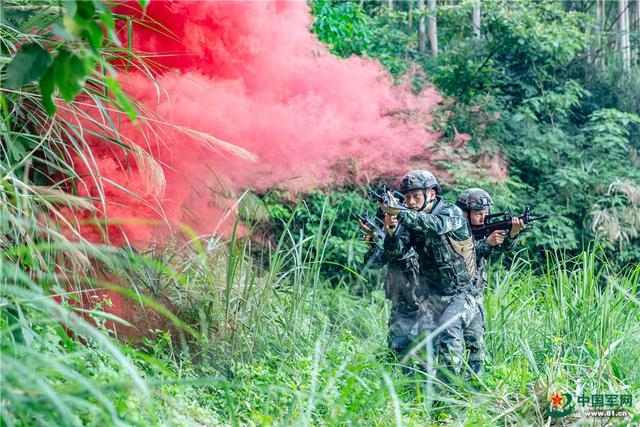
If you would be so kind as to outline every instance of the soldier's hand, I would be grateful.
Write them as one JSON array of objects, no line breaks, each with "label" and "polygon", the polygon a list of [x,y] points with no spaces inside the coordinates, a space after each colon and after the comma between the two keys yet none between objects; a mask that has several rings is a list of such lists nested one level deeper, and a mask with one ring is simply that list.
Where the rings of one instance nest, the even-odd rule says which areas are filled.
[{"label": "soldier's hand", "polygon": [[506,233],[506,231],[502,230],[496,230],[487,239],[490,246],[494,247],[495,246],[501,245],[504,241]]},{"label": "soldier's hand", "polygon": [[516,238],[519,233],[526,228],[526,226],[521,218],[513,217],[512,220],[512,226],[510,232],[510,238],[514,239],[515,238]]},{"label": "soldier's hand", "polygon": [[385,229],[389,235],[393,235],[398,224],[397,216],[393,215],[390,215],[386,214],[384,219],[385,225]]},{"label": "soldier's hand", "polygon": [[369,227],[361,220],[359,220],[359,226],[361,231],[365,233],[365,235],[370,237],[374,235],[374,231]]},{"label": "soldier's hand", "polygon": [[382,211],[386,213],[388,215],[395,216],[399,213],[401,209],[397,207],[393,206],[386,205],[382,203],[378,203],[378,205]]},{"label": "soldier's hand", "polygon": [[388,199],[391,204],[395,205],[399,204],[398,200],[395,197],[391,191],[387,191],[387,195]]}]

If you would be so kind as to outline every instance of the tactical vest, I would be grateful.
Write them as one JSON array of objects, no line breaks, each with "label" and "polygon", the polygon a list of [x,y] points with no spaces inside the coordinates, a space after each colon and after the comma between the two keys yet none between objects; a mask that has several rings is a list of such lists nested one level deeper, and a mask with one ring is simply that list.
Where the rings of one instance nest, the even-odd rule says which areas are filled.
[{"label": "tactical vest", "polygon": [[[463,241],[455,241],[449,232],[443,235],[432,233],[410,232],[411,245],[416,249],[420,259],[420,286],[441,295],[452,295],[463,292],[470,292],[475,278],[475,269],[476,265],[475,252],[473,245],[473,237]],[[436,214],[444,207],[444,203],[440,203],[429,213]]]}]

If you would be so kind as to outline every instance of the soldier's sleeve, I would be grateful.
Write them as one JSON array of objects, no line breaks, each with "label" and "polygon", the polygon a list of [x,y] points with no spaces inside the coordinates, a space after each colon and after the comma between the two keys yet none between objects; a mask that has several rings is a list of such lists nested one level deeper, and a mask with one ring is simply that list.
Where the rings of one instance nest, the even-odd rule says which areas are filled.
[{"label": "soldier's sleeve", "polygon": [[505,236],[505,239],[502,245],[499,246],[499,249],[503,252],[509,252],[515,250],[516,247],[520,237],[520,234],[517,235],[516,238],[511,239],[509,232],[507,232]]},{"label": "soldier's sleeve", "polygon": [[384,255],[383,250],[376,245],[371,245],[364,257],[364,263],[372,268],[381,268],[385,263],[385,259]]},{"label": "soldier's sleeve", "polygon": [[489,245],[488,240],[487,238],[482,238],[484,239],[475,242],[475,246],[476,256],[479,258],[488,258],[494,249]]},{"label": "soldier's sleeve", "polygon": [[403,227],[392,235],[387,234],[385,237],[383,247],[384,248],[383,253],[385,259],[389,261],[395,261],[401,259],[410,248],[409,235],[408,231]]},{"label": "soldier's sleeve", "polygon": [[429,232],[433,232],[440,235],[466,227],[466,220],[459,209],[449,206],[441,210],[436,215],[432,214],[407,210],[399,213],[398,218],[399,222],[404,226],[417,231]]}]

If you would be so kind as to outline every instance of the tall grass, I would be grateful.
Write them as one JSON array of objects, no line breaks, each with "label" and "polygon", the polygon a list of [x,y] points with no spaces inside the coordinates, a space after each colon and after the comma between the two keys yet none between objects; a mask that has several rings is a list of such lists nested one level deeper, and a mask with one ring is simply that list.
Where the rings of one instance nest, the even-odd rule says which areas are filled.
[{"label": "tall grass", "polygon": [[[364,294],[319,279],[318,271],[330,233],[313,236],[295,234],[286,226],[266,268],[258,267],[251,255],[251,239],[234,236],[230,242],[214,241],[190,263],[167,260],[182,281],[164,280],[163,289],[180,301],[178,313],[190,313],[189,321],[200,328],[202,340],[188,344],[179,360],[193,369],[192,376],[216,376],[218,383],[195,389],[205,407],[232,424],[426,425],[443,423],[471,425],[546,425],[548,396],[558,391],[577,395],[602,394],[638,394],[640,384],[636,367],[640,359],[640,307],[636,298],[640,268],[636,267],[619,272],[613,271],[594,248],[573,259],[550,257],[546,270],[534,271],[526,259],[518,257],[509,269],[501,267],[492,270],[487,298],[487,367],[478,384],[446,385],[434,380],[435,386],[428,396],[425,375],[405,376],[385,346],[388,306],[379,288]],[[567,423],[582,423],[579,410],[574,417],[563,420]],[[637,407],[625,408],[637,417]],[[181,247],[176,253],[194,253]]]},{"label": "tall grass", "polygon": [[[130,151],[135,159],[142,155],[118,130],[118,121],[133,118],[141,125],[158,121],[145,108],[120,92],[110,60],[116,57],[130,68],[144,74],[153,81],[146,59],[117,44],[112,34],[98,48],[83,38],[70,39],[68,34],[60,37],[61,26],[54,32],[54,25],[62,23],[63,14],[79,6],[78,2],[3,1],[0,10],[1,57],[0,62],[0,133],[2,137],[0,144],[0,336],[1,342],[0,403],[1,425],[124,425],[122,403],[129,396],[143,402],[150,397],[150,383],[144,378],[132,349],[114,341],[104,326],[106,321],[126,323],[102,310],[104,301],[92,306],[83,301],[94,289],[104,287],[98,280],[107,266],[124,268],[122,250],[89,240],[80,232],[82,223],[92,222],[107,244],[109,238],[104,218],[109,202],[105,197],[104,186],[108,179],[103,176],[86,137],[90,136],[115,150]],[[48,51],[54,59],[65,49],[98,65],[90,72],[75,101],[66,103],[55,95],[54,102],[60,113],[54,116],[47,114],[38,81],[27,82],[16,90],[7,86],[7,67],[21,47],[31,42]],[[92,2],[90,7],[96,6],[97,15],[84,21],[108,22],[107,17],[127,20],[127,16],[113,15],[102,2]],[[94,186],[98,193],[95,197],[80,197],[78,188],[84,185]],[[144,160],[154,171],[162,171],[148,155]],[[89,171],[82,175],[77,174],[78,169]]]}]

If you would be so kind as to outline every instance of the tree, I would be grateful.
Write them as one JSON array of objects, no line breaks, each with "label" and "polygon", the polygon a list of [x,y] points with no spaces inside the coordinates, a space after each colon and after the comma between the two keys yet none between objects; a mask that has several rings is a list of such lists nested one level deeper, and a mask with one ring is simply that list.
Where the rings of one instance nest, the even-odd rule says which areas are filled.
[{"label": "tree", "polygon": [[604,0],[596,0],[596,16],[595,43],[590,50],[590,62],[592,62],[596,65],[602,67],[604,66],[604,52],[600,51],[603,49],[602,44],[602,39],[603,35],[606,16],[605,13],[605,5]]},{"label": "tree", "polygon": [[634,7],[631,21],[634,24],[630,26],[633,30],[635,34],[635,42],[632,47],[632,64],[637,65],[639,60],[640,54],[640,42],[638,38],[640,34],[640,0],[635,0],[633,3]]},{"label": "tree", "polygon": [[438,57],[438,51],[437,28],[437,19],[436,15],[437,11],[436,0],[428,0],[429,15],[428,24],[428,30],[431,52],[432,57]]},{"label": "tree", "polygon": [[481,36],[481,32],[480,28],[481,24],[481,0],[474,0],[474,3],[472,13],[472,21],[474,33],[475,38],[479,38]]},{"label": "tree", "polygon": [[628,0],[618,0],[618,10],[619,16],[618,25],[620,36],[620,41],[619,45],[622,57],[623,68],[625,72],[629,72],[631,61],[630,41],[629,34],[629,7]]},{"label": "tree", "polygon": [[425,50],[426,29],[424,12],[425,6],[424,0],[418,0],[418,8],[420,12],[420,17],[418,33],[419,43],[419,52],[421,55],[424,54]]}]

